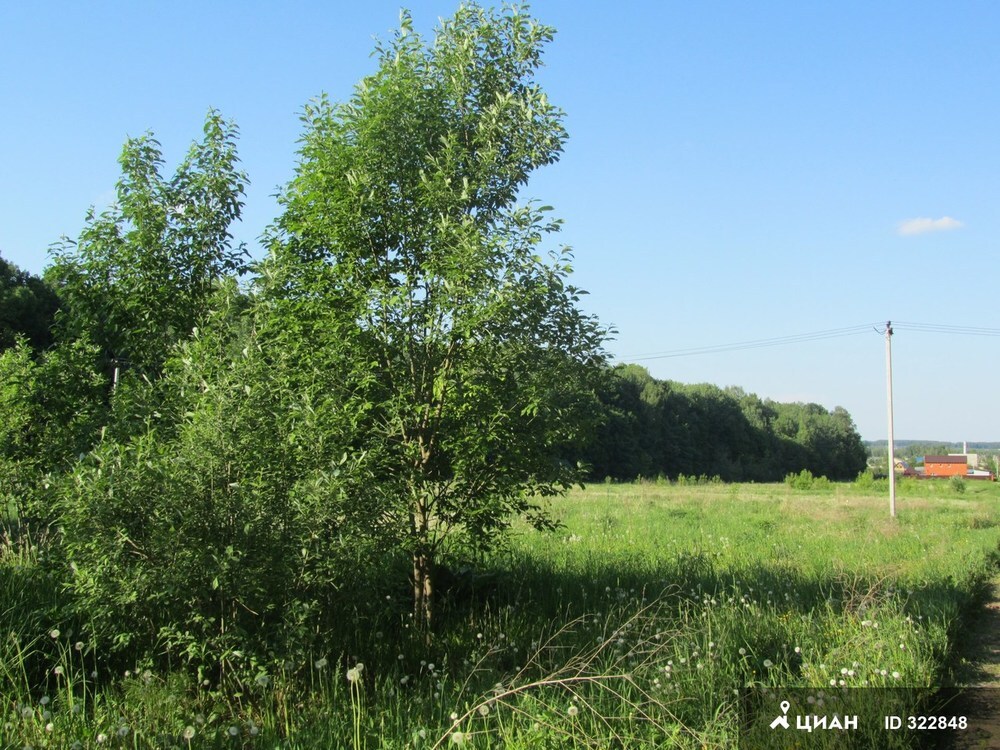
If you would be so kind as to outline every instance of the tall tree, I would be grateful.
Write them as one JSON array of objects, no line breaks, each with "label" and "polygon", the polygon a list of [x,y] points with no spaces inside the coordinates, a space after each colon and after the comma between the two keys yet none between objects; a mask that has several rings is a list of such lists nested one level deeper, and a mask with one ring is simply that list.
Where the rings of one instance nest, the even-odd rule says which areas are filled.
[{"label": "tall tree", "polygon": [[171,345],[188,336],[206,312],[214,289],[221,278],[244,270],[245,249],[234,245],[228,227],[240,217],[246,175],[239,170],[235,144],[237,128],[212,109],[205,120],[203,140],[193,144],[171,179],[160,175],[163,162],[160,146],[151,133],[126,140],[119,162],[122,169],[115,204],[100,214],[90,210],[78,242],[65,239],[54,248],[54,264],[48,275],[55,283],[68,308],[61,320],[68,338],[86,335],[103,348],[106,355],[148,374],[157,374]]},{"label": "tall tree", "polygon": [[274,232],[272,255],[263,268],[265,297],[286,330],[294,329],[325,352],[324,367],[340,367],[343,394],[362,395],[371,408],[356,445],[380,455],[384,515],[404,530],[399,543],[411,555],[415,615],[425,628],[431,627],[434,564],[448,538],[482,548],[496,539],[517,514],[545,524],[534,498],[567,488],[577,472],[559,457],[588,422],[605,330],[577,307],[582,292],[567,282],[571,271],[568,249],[541,257],[540,245],[560,224],[548,218],[548,207],[517,204],[519,190],[535,169],[558,159],[565,137],[562,112],[551,104],[534,79],[542,51],[554,32],[516,7],[500,12],[469,4],[441,24],[430,43],[415,34],[407,13],[391,42],[377,45],[378,72],[360,82],[350,102],[332,106],[324,97],[305,107],[300,165],[283,198],[285,210]]}]

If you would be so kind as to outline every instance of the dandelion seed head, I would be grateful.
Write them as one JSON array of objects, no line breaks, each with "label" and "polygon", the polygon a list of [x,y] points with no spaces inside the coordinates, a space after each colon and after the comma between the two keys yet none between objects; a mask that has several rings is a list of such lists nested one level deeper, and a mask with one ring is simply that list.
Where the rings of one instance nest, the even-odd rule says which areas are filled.
[{"label": "dandelion seed head", "polygon": [[490,713],[490,709],[487,704],[483,704],[478,707],[477,711],[478,711],[479,715],[485,717]]},{"label": "dandelion seed head", "polygon": [[49,634],[52,639],[56,639],[60,637],[60,633],[59,629],[52,629]]},{"label": "dandelion seed head", "polygon": [[328,660],[324,657],[323,657],[318,660],[314,662],[315,668],[320,670],[325,668],[328,664]]},{"label": "dandelion seed head", "polygon": [[194,727],[190,725],[185,727],[182,735],[184,740],[191,740],[195,735],[196,731]]},{"label": "dandelion seed head", "polygon": [[571,705],[568,707],[567,712],[568,716],[572,717],[576,717],[579,713],[579,708],[575,705]]},{"label": "dandelion seed head", "polygon": [[239,732],[239,728],[235,726],[231,726],[226,730],[230,737],[234,737],[238,736]]}]

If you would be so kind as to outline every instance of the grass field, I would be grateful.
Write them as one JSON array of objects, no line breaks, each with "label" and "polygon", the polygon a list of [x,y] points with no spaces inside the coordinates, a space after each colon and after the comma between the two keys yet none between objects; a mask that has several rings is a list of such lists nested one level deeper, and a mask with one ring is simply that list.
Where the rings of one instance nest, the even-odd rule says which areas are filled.
[{"label": "grass field", "polygon": [[897,518],[889,519],[887,496],[876,486],[818,484],[806,491],[783,485],[661,484],[595,485],[552,502],[551,511],[563,526],[551,534],[518,527],[509,547],[447,582],[434,645],[428,649],[411,627],[405,586],[372,586],[372,596],[386,601],[380,609],[344,607],[341,631],[330,634],[331,651],[310,654],[238,684],[204,683],[196,676],[137,665],[112,673],[97,644],[77,640],[53,618],[61,593],[37,571],[37,549],[7,544],[0,560],[0,748],[436,748],[588,748],[735,747],[743,689],[774,687],[835,691],[842,687],[932,688],[949,682],[949,662],[965,616],[980,602],[1000,550],[1000,489],[992,484],[904,483],[897,494]]}]

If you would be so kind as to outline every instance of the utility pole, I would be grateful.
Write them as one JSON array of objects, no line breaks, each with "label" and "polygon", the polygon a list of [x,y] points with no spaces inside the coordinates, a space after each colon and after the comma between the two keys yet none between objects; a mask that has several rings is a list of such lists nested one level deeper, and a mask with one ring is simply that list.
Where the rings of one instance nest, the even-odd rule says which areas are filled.
[{"label": "utility pole", "polygon": [[890,517],[895,517],[895,478],[893,408],[892,383],[891,340],[893,333],[891,321],[887,321],[885,333],[886,351],[888,421],[888,469]]}]

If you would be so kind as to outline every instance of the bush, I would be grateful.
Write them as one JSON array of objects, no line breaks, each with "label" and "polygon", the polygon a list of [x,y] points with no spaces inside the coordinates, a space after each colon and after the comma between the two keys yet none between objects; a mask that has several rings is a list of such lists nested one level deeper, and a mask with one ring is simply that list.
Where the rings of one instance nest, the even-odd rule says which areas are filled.
[{"label": "bush", "polygon": [[949,482],[949,485],[954,492],[961,494],[966,491],[967,485],[966,480],[960,476],[952,476]]},{"label": "bush", "polygon": [[791,489],[800,490],[807,490],[822,491],[832,489],[832,482],[825,476],[815,476],[808,469],[804,469],[797,474],[789,473],[785,478],[785,482]]},{"label": "bush", "polygon": [[872,470],[870,469],[859,473],[854,483],[855,488],[864,492],[875,494],[880,493],[888,492],[888,479],[884,476],[876,476]]},{"label": "bush", "polygon": [[379,530],[370,513],[371,483],[363,481],[366,456],[351,454],[337,434],[344,420],[357,412],[328,406],[320,382],[314,390],[290,388],[282,361],[268,357],[252,338],[234,356],[225,337],[208,335],[180,348],[157,387],[136,378],[122,383],[116,396],[116,423],[105,440],[58,485],[64,543],[61,552],[80,613],[103,642],[134,655],[165,653],[187,664],[218,675],[255,667],[254,661],[307,651],[339,591],[359,581],[356,571],[368,569]]},{"label": "bush", "polygon": [[18,520],[39,530],[52,520],[51,506],[45,474],[64,470],[92,445],[104,417],[105,385],[97,369],[98,353],[95,347],[83,340],[53,347],[36,359],[23,338],[15,346],[0,353],[0,508],[12,507]]},{"label": "bush", "polygon": [[785,481],[786,485],[793,489],[802,490],[807,490],[812,489],[815,479],[811,471],[807,469],[803,469],[798,474],[790,473],[785,477]]}]

